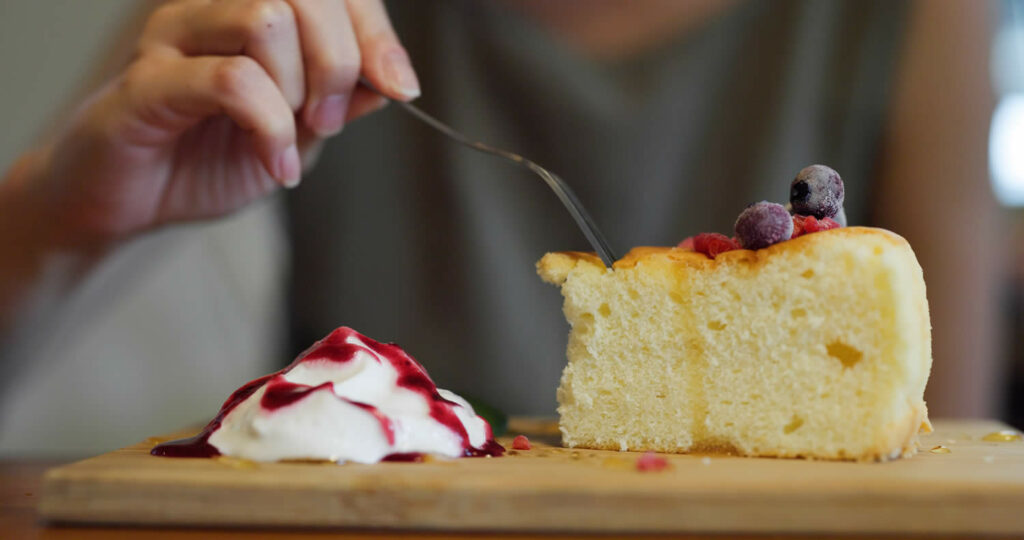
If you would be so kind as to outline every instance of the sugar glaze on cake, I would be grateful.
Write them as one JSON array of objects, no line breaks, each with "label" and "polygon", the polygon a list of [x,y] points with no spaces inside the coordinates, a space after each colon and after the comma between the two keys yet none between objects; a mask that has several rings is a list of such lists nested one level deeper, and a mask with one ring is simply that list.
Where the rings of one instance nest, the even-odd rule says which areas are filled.
[{"label": "sugar glaze on cake", "polygon": [[848,227],[802,236],[755,251],[738,249],[712,257],[678,248],[636,247],[609,270],[592,253],[548,253],[537,264],[542,279],[562,288],[565,314],[571,326],[567,364],[557,393],[563,442],[570,447],[673,452],[728,452],[742,455],[854,460],[884,460],[914,454],[919,430],[930,430],[923,395],[931,364],[930,323],[922,271],[909,244],[900,236],[878,228]]}]

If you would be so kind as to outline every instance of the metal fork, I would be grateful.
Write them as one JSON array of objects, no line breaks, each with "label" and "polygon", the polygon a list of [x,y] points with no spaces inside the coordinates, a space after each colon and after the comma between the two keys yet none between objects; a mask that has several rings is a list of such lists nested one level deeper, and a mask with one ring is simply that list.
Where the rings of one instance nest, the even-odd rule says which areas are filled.
[{"label": "metal fork", "polygon": [[[512,152],[493,147],[484,143],[472,140],[410,103],[392,100],[405,110],[437,130],[458,142],[478,151],[502,157],[526,168],[540,176],[556,195],[566,208],[588,241],[607,267],[611,268],[616,258],[607,241],[570,187],[558,176],[532,161]],[[384,94],[364,78],[360,78],[360,84],[386,98]]]}]

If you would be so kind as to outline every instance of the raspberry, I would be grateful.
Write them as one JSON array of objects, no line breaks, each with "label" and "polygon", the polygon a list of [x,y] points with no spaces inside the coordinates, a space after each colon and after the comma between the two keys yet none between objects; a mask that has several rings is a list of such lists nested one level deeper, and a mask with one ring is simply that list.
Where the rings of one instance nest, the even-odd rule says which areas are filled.
[{"label": "raspberry", "polygon": [[804,231],[803,226],[804,220],[803,216],[793,215],[793,230],[791,238],[796,238],[803,235]]},{"label": "raspberry", "polygon": [[818,227],[818,231],[824,231],[842,227],[842,225],[830,218],[824,218],[817,221]]},{"label": "raspberry", "polygon": [[713,259],[719,254],[725,252],[733,250],[740,249],[740,246],[730,238],[718,233],[701,233],[693,238],[693,247],[695,251],[702,253]]},{"label": "raspberry", "polygon": [[677,248],[690,251],[694,251],[694,237],[691,236],[686,238],[677,245]]},{"label": "raspberry", "polygon": [[763,201],[748,206],[740,215],[735,223],[735,230],[741,246],[746,249],[762,249],[791,238],[793,230],[793,221],[787,210],[780,204]]},{"label": "raspberry", "polygon": [[839,223],[829,218],[817,219],[813,216],[805,216],[797,214],[793,216],[793,231],[792,238],[816,232],[829,230],[841,227]]},{"label": "raspberry", "polygon": [[531,450],[531,445],[529,439],[523,435],[519,435],[514,438],[512,444],[512,448],[518,450]]},{"label": "raspberry", "polygon": [[652,451],[647,451],[637,460],[636,465],[637,470],[644,472],[653,471],[660,471],[666,469],[669,465],[666,459],[657,455]]}]

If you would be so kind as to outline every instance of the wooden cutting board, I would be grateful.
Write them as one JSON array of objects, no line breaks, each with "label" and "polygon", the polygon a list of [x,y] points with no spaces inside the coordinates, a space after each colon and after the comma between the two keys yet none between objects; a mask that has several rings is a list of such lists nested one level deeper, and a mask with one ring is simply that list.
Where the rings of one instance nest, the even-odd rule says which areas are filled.
[{"label": "wooden cutting board", "polygon": [[[669,454],[670,469],[659,472],[639,472],[634,465],[640,454],[560,448],[554,423],[519,419],[511,422],[510,433],[528,433],[534,448],[503,457],[370,465],[339,465],[323,463],[255,463],[231,458],[179,459],[149,456],[150,447],[171,437],[154,438],[114,452],[50,470],[45,477],[45,493],[39,509],[42,518],[59,522],[138,524],[368,527],[413,529],[486,530],[725,532],[841,532],[1024,533],[1024,442],[987,442],[983,436],[1008,427],[993,421],[937,421],[935,433],[923,437],[922,450],[915,458],[886,463],[855,463]],[[931,453],[935,445],[944,445],[950,453]],[[510,439],[499,440],[510,449]]]}]

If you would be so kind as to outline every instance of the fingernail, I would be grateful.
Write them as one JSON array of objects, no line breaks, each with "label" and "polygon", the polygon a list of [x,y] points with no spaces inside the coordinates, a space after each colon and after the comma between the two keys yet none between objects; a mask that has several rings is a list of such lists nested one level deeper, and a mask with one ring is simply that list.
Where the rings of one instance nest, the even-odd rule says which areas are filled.
[{"label": "fingernail", "polygon": [[393,90],[403,96],[410,99],[418,97],[421,92],[418,80],[415,73],[412,68],[408,57],[404,50],[400,49],[396,49],[387,53],[384,57],[385,74]]},{"label": "fingernail", "polygon": [[324,98],[312,108],[312,112],[310,120],[310,128],[314,130],[317,134],[325,136],[337,134],[343,127],[350,96],[346,94],[336,94],[334,95],[329,95]]},{"label": "fingernail", "polygon": [[379,99],[375,100],[375,101],[371,107],[368,112],[372,113],[383,109],[392,102],[388,99],[378,95]]},{"label": "fingernail", "polygon": [[298,151],[296,145],[292,144],[280,155],[278,162],[278,177],[286,187],[291,188],[298,185],[301,177],[301,163]]}]

